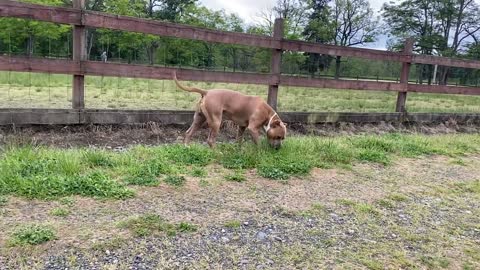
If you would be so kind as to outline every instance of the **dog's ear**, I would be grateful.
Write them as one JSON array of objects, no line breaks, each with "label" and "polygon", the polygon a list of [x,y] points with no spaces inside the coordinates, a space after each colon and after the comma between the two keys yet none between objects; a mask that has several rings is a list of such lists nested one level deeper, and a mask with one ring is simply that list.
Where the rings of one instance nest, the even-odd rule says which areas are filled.
[{"label": "dog's ear", "polygon": [[271,127],[274,128],[280,125],[281,121],[280,120],[276,120],[271,123]]}]

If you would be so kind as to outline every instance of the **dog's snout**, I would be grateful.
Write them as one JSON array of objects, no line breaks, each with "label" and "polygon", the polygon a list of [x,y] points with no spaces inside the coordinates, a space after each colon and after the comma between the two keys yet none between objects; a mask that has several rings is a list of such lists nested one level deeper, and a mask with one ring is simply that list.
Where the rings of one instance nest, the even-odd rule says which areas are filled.
[{"label": "dog's snout", "polygon": [[277,150],[280,149],[282,142],[278,140],[275,140],[270,142],[271,147]]}]

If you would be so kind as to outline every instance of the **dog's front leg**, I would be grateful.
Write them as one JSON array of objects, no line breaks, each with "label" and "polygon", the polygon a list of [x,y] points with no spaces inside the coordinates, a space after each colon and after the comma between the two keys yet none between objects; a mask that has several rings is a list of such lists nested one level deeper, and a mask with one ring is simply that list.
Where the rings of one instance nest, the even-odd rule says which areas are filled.
[{"label": "dog's front leg", "polygon": [[239,145],[240,143],[240,146],[243,142],[243,136],[246,129],[246,127],[239,126],[237,134],[237,138],[236,138]]},{"label": "dog's front leg", "polygon": [[249,127],[249,130],[252,137],[253,142],[254,142],[257,146],[259,142],[260,132],[258,128],[253,128]]}]

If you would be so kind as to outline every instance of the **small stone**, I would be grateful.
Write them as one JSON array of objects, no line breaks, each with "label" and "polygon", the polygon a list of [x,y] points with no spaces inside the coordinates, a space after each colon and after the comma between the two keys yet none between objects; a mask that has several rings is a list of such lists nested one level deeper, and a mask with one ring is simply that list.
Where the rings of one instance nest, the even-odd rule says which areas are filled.
[{"label": "small stone", "polygon": [[225,243],[228,243],[230,241],[229,238],[225,237],[221,237],[221,241]]},{"label": "small stone", "polygon": [[281,237],[275,236],[274,239],[280,242],[283,242],[283,239]]},{"label": "small stone", "polygon": [[108,255],[110,255],[110,251],[108,250],[107,250],[104,252]]},{"label": "small stone", "polygon": [[240,264],[247,264],[250,262],[248,260],[244,259],[240,261]]},{"label": "small stone", "polygon": [[223,234],[224,233],[227,231],[224,229],[221,230]]},{"label": "small stone", "polygon": [[465,213],[468,214],[472,214],[472,212],[468,210],[466,210]]},{"label": "small stone", "polygon": [[396,238],[398,236],[395,234],[391,234],[392,239],[393,238]]},{"label": "small stone", "polygon": [[248,226],[249,224],[249,222],[247,221],[243,223],[245,225],[243,226]]},{"label": "small stone", "polygon": [[266,240],[267,236],[267,234],[261,231],[259,232],[258,232],[256,236],[257,240],[262,241]]},{"label": "small stone", "polygon": [[349,235],[350,234],[354,234],[355,232],[355,231],[351,229],[347,231]]}]

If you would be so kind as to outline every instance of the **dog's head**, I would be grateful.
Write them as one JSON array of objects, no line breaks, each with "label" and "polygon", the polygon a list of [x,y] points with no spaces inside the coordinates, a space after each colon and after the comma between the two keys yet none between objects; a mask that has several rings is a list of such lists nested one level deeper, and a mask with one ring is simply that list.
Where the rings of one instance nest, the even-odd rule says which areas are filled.
[{"label": "dog's head", "polygon": [[266,128],[266,133],[268,141],[271,147],[275,149],[279,149],[281,147],[282,143],[286,136],[287,132],[286,124],[284,123],[279,119],[276,119],[271,122],[269,127]]}]

